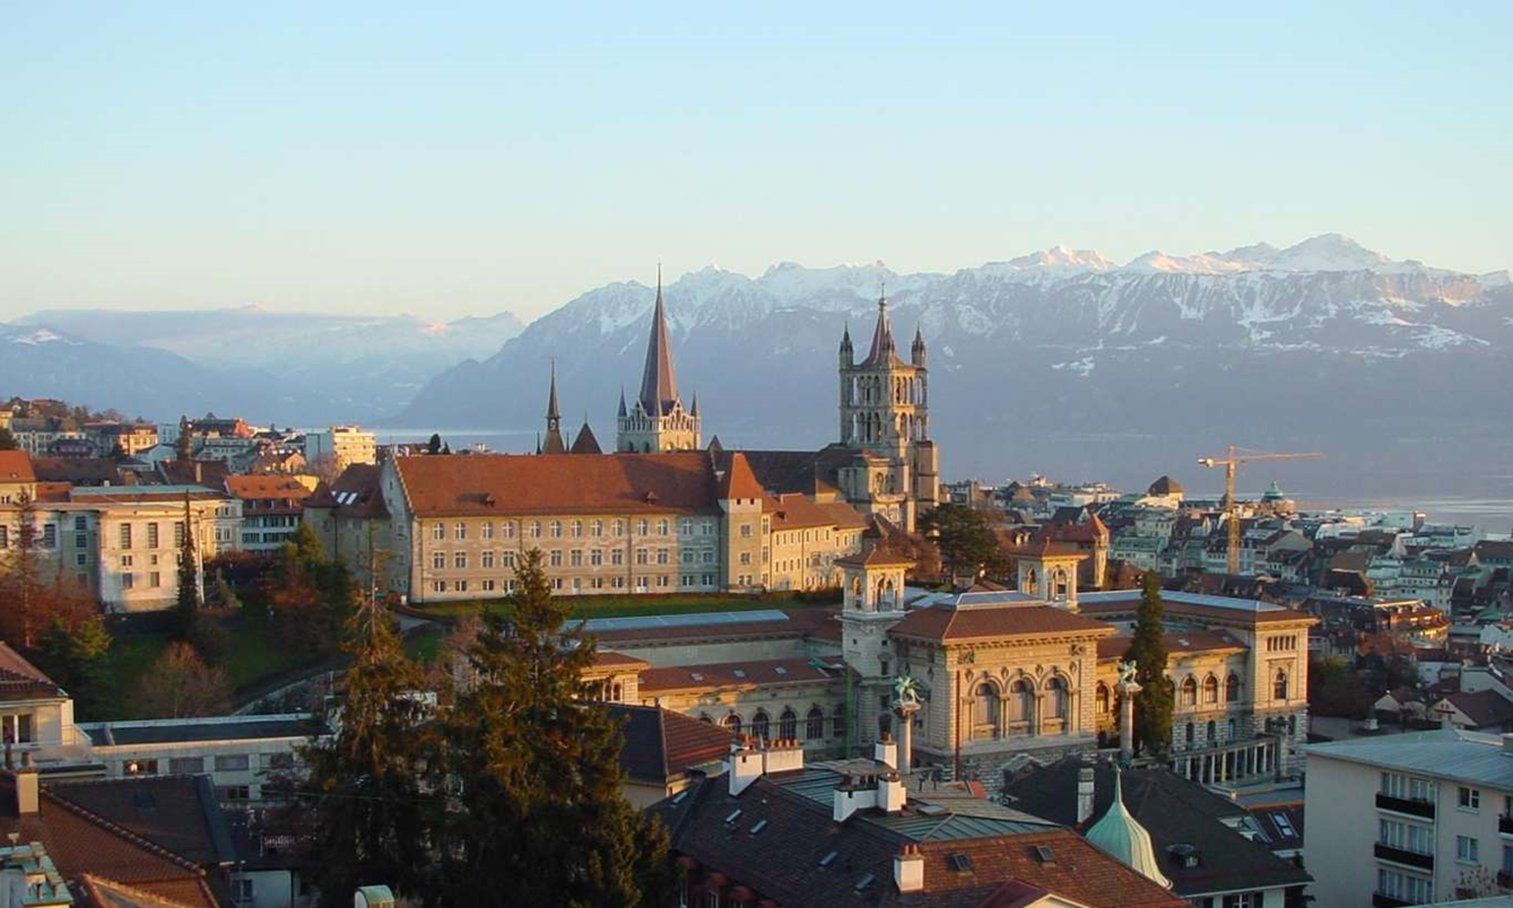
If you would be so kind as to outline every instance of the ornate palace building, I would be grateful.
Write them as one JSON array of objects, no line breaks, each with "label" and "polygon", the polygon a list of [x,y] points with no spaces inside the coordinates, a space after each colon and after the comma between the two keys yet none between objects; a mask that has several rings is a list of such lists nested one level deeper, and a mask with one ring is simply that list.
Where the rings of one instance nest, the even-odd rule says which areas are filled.
[{"label": "ornate palace building", "polygon": [[570,443],[563,429],[553,366],[546,410],[546,431],[536,455],[441,455],[392,458],[375,469],[354,468],[310,497],[304,516],[332,551],[363,575],[381,561],[391,587],[416,602],[502,597],[514,589],[514,566],[522,551],[539,547],[556,590],[579,595],[837,588],[841,579],[837,559],[861,551],[863,533],[912,529],[917,516],[938,503],[937,450],[929,439],[924,340],[916,330],[908,364],[897,356],[886,300],[881,300],[869,354],[855,363],[848,331],[841,342],[840,387],[841,439],[819,451],[725,450],[715,440],[705,447],[697,400],[685,409],[677,384],[666,306],[659,277],[639,394],[630,405],[620,400],[615,453],[603,454],[586,422]]}]

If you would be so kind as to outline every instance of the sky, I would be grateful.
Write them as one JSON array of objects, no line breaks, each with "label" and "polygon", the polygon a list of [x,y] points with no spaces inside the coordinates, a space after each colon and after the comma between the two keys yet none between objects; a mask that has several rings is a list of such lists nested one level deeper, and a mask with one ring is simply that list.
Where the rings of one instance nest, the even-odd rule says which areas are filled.
[{"label": "sky", "polygon": [[510,310],[531,318],[609,280],[653,280],[658,259],[673,276],[712,264],[753,275],[782,260],[817,266],[882,261],[898,271],[951,271],[1064,243],[1124,261],[1152,249],[1184,254],[1339,231],[1387,255],[1478,273],[1513,265],[1513,2],[1452,3],[1072,4],[274,4],[5,3],[0,41],[0,321],[45,307],[196,308],[255,304],[274,309],[455,317]]}]

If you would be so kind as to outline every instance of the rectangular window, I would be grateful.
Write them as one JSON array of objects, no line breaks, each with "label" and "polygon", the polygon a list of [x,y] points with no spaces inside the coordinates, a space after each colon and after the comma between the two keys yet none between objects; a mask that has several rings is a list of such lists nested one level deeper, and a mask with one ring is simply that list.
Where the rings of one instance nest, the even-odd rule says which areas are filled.
[{"label": "rectangular window", "polygon": [[635,563],[638,565],[645,565],[649,563],[649,551],[643,547],[636,550],[636,559]]},{"label": "rectangular window", "polygon": [[589,562],[591,566],[598,566],[602,565],[603,559],[603,554],[601,549],[592,549],[589,553]]},{"label": "rectangular window", "polygon": [[528,528],[530,537],[534,539],[538,539],[541,537],[542,533],[541,523],[538,521],[532,521]]},{"label": "rectangular window", "polygon": [[583,534],[583,522],[580,520],[575,520],[571,522],[570,529],[571,536],[574,538],[581,538]]},{"label": "rectangular window", "polygon": [[658,535],[665,536],[669,535],[670,529],[670,524],[669,520],[664,518],[658,521]]},{"label": "rectangular window", "polygon": [[551,538],[561,538],[563,531],[562,521],[555,520],[550,522],[550,534]]},{"label": "rectangular window", "polygon": [[87,528],[87,518],[83,516],[75,516],[73,523],[73,527],[75,531],[85,531]]},{"label": "rectangular window", "polygon": [[58,533],[56,524],[48,523],[43,526],[41,544],[43,548],[51,549],[57,546]]},{"label": "rectangular window", "polygon": [[157,522],[150,522],[146,525],[147,535],[147,548],[157,548],[159,545],[159,528]]},{"label": "rectangular window", "polygon": [[469,587],[469,581],[465,580],[459,580],[454,582],[454,589],[458,592],[467,592]]},{"label": "rectangular window", "polygon": [[1474,811],[1479,810],[1480,800],[1480,790],[1466,787],[1458,787],[1458,807],[1464,809]]},{"label": "rectangular window", "polygon": [[554,549],[549,552],[549,564],[553,567],[560,567],[563,562],[563,554],[561,550]]},{"label": "rectangular window", "polygon": [[1479,842],[1475,837],[1456,835],[1456,861],[1464,863],[1479,863]]},{"label": "rectangular window", "polygon": [[658,550],[657,555],[657,563],[660,565],[665,565],[670,563],[670,553],[668,549],[664,548]]},{"label": "rectangular window", "polygon": [[216,790],[221,803],[240,804],[250,801],[250,786],[243,785],[235,786],[218,786]]},{"label": "rectangular window", "polygon": [[500,553],[502,566],[508,568],[513,568],[515,564],[515,552],[511,551],[505,551]]},{"label": "rectangular window", "polygon": [[134,589],[134,575],[130,573],[121,574],[121,585],[123,589]]},{"label": "rectangular window", "polygon": [[649,521],[644,518],[638,520],[637,525],[637,536],[647,536],[649,529]]},{"label": "rectangular window", "polygon": [[494,536],[494,525],[490,522],[484,522],[481,526],[481,535],[484,540],[491,540]]},{"label": "rectangular window", "polygon": [[8,527],[0,525],[0,549],[8,548],[9,536]]},{"label": "rectangular window", "polygon": [[625,532],[625,525],[624,521],[618,519],[613,521],[613,535],[616,537],[622,537]]},{"label": "rectangular window", "polygon": [[562,578],[558,577],[552,579],[552,589],[559,591],[563,588],[563,582]]},{"label": "rectangular window", "polygon": [[740,529],[740,536],[743,538],[750,538],[752,535],[752,528],[750,524],[743,524]]},{"label": "rectangular window", "polygon": [[135,775],[158,775],[158,759],[142,759],[140,760],[127,760],[123,766],[123,773],[128,776]]},{"label": "rectangular window", "polygon": [[432,556],[432,568],[438,570],[445,569],[446,565],[446,556],[444,552],[435,552]]},{"label": "rectangular window", "polygon": [[481,589],[486,592],[491,592],[495,590],[496,586],[496,581],[492,579],[485,579],[481,581]]},{"label": "rectangular window", "polygon": [[617,548],[610,551],[611,565],[622,565],[624,554],[623,550]]},{"label": "rectangular window", "polygon": [[456,569],[466,569],[468,565],[467,553],[459,551],[454,554],[453,562]]},{"label": "rectangular window", "polygon": [[439,593],[444,593],[446,590],[446,585],[445,581],[439,580],[433,580],[431,586],[432,592]]},{"label": "rectangular window", "polygon": [[515,538],[516,532],[516,525],[512,522],[505,522],[503,525],[503,534],[506,539],[511,539]]},{"label": "rectangular window", "polygon": [[148,573],[148,587],[157,588],[161,586],[161,572],[153,571]]},{"label": "rectangular window", "polygon": [[741,552],[739,558],[739,563],[744,566],[751,564],[751,554],[748,552]]},{"label": "rectangular window", "polygon": [[214,767],[216,771],[245,771],[249,768],[250,762],[247,754],[238,755],[222,755],[214,757]]},{"label": "rectangular window", "polygon": [[130,524],[124,523],[119,526],[119,547],[123,549],[130,549],[132,546],[132,529]]},{"label": "rectangular window", "polygon": [[88,538],[86,533],[77,533],[74,538],[74,547],[81,549],[86,548],[88,544]]},{"label": "rectangular window", "polygon": [[185,544],[186,538],[186,525],[184,521],[176,521],[174,525],[174,546],[179,549]]},{"label": "rectangular window", "polygon": [[481,554],[481,567],[484,569],[490,569],[494,568],[495,562],[495,553],[492,551],[486,551]]},{"label": "rectangular window", "polygon": [[431,535],[433,540],[445,540],[445,528],[443,524],[439,522],[432,526],[432,530]]},{"label": "rectangular window", "polygon": [[169,773],[174,774],[196,774],[204,772],[205,761],[203,757],[169,758]]},{"label": "rectangular window", "polygon": [[569,561],[571,566],[581,566],[583,563],[583,550],[575,549],[570,551]]},{"label": "rectangular window", "polygon": [[603,524],[602,520],[593,520],[590,525],[590,533],[593,538],[600,538],[603,534]]},{"label": "rectangular window", "polygon": [[461,541],[466,540],[467,536],[466,524],[462,522],[457,522],[454,527],[455,537],[456,540]]}]

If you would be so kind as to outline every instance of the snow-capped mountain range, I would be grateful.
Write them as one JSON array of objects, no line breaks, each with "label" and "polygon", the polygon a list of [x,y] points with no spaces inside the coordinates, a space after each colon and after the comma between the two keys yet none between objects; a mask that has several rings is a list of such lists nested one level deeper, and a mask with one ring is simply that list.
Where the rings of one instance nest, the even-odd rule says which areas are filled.
[{"label": "snow-capped mountain range", "polygon": [[[1339,235],[1324,235],[1281,249],[1264,244],[1187,256],[1150,252],[1120,266],[1094,251],[1059,248],[949,273],[898,274],[880,264],[813,269],[784,262],[753,278],[710,266],[683,276],[664,288],[684,395],[698,391],[707,434],[719,433],[723,443],[759,446],[822,444],[834,435],[837,342],[847,324],[861,347],[867,344],[883,287],[897,331],[922,330],[931,350],[933,434],[942,442],[948,475],[991,475],[1057,468],[1075,475],[1107,475],[1106,439],[1144,437],[1157,457],[1182,457],[1231,441],[1262,447],[1353,448],[1390,438],[1484,431],[1501,444],[1511,439],[1505,414],[1513,410],[1507,375],[1513,360],[1513,293],[1506,271],[1478,276],[1387,258]],[[563,405],[573,422],[584,412],[602,441],[613,437],[613,410],[621,387],[637,383],[655,289],[629,281],[594,289],[539,319],[487,360],[463,363],[432,380],[393,424],[534,429],[540,425],[549,361],[555,356]],[[1015,452],[1035,452],[1027,464]]]},{"label": "snow-capped mountain range", "polygon": [[[1149,252],[1121,265],[1096,252],[1060,247],[948,273],[897,274],[882,264],[814,268],[782,262],[753,277],[708,266],[671,281],[665,288],[678,372],[685,399],[697,391],[708,435],[734,446],[822,445],[835,435],[836,351],[844,327],[865,348],[884,287],[897,333],[910,337],[918,324],[930,346],[932,433],[942,445],[946,475],[997,478],[1036,470],[1132,483],[1228,443],[1275,449],[1327,450],[1327,466],[1289,465],[1289,475],[1344,478],[1431,471],[1437,476],[1502,475],[1513,456],[1513,286],[1506,271],[1477,275],[1392,259],[1331,233],[1283,248],[1262,244],[1187,255]],[[288,315],[251,309],[180,312],[43,311],[0,329],[0,373],[10,378],[1,392],[56,397],[163,418],[210,409],[283,423],[316,424],[342,419],[410,428],[516,431],[522,450],[541,421],[550,362],[555,357],[563,409],[570,423],[588,417],[601,441],[611,442],[618,393],[638,383],[655,288],[634,281],[608,284],[583,294],[524,328],[509,314],[435,325],[416,319]]]}]

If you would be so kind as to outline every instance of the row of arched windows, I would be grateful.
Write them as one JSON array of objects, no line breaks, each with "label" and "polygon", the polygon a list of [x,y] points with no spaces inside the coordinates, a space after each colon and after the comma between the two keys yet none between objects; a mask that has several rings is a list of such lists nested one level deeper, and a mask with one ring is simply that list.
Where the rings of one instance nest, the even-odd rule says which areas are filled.
[{"label": "row of arched windows", "polygon": [[[1010,684],[1005,703],[997,683],[991,680],[981,681],[973,690],[973,725],[984,733],[1001,734],[1001,722],[1005,721],[1011,726],[1016,724],[1031,725],[1036,719],[1034,682],[1026,678],[1019,678]],[[1045,680],[1042,685],[1047,701],[1043,719],[1067,720],[1070,708],[1070,689],[1064,677],[1057,675]],[[1004,704],[1007,708],[1006,716],[1003,710]]]},{"label": "row of arched windows", "polygon": [[[1221,702],[1219,696],[1219,680],[1211,672],[1200,682],[1191,674],[1185,677],[1178,687],[1177,706],[1195,708],[1200,705],[1216,705]],[[1095,707],[1098,713],[1108,713],[1112,707],[1113,700],[1108,684],[1098,682],[1095,692]],[[1287,700],[1289,695],[1289,678],[1285,669],[1278,669],[1273,678],[1273,700]],[[1235,703],[1240,699],[1241,683],[1237,674],[1230,672],[1224,683],[1223,703]]]},{"label": "row of arched windows", "polygon": [[[753,715],[749,723],[745,723],[740,715],[733,710],[719,723],[736,734],[745,734],[764,739],[799,739],[799,717],[793,708],[785,707],[776,722],[776,735],[773,734],[773,722],[766,709],[758,709]],[[804,722],[804,740],[826,738],[826,715],[819,706],[813,706],[806,715]],[[831,717],[831,737],[842,737],[845,733],[845,707],[837,705]],[[713,723],[714,719],[706,712],[699,717],[703,722]]]}]

